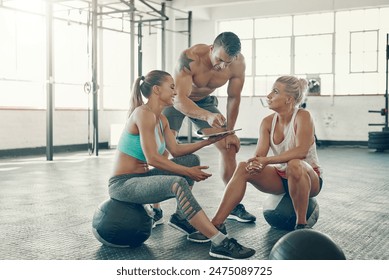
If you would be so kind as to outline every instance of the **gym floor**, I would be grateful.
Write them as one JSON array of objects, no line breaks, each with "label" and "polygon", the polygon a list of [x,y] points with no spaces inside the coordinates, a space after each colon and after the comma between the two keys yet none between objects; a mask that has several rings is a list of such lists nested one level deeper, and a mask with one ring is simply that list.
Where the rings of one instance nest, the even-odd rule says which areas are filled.
[{"label": "gym floor", "polygon": [[[208,254],[210,244],[190,243],[183,234],[166,224],[175,207],[175,199],[162,202],[165,218],[165,223],[153,229],[151,236],[144,244],[136,248],[113,248],[102,245],[92,234],[92,220],[94,212],[99,204],[108,198],[107,185],[113,163],[114,150],[99,150],[99,156],[89,156],[87,152],[55,154],[53,161],[46,161],[45,156],[33,157],[1,158],[0,163],[1,192],[0,201],[0,259],[7,260],[200,260],[214,259]],[[342,249],[349,260],[389,260],[389,152],[379,153],[363,147],[332,147],[319,147],[318,152],[321,164],[324,170],[324,187],[317,199],[320,209],[320,216],[313,229],[328,235]],[[230,220],[226,223],[229,234],[243,244],[257,250],[252,259],[267,259],[270,251],[277,240],[288,232],[271,228],[263,218],[262,205],[267,196],[249,185],[243,202],[247,210],[258,217],[256,223],[245,224]],[[224,189],[218,173],[218,151],[213,147],[208,147],[196,153],[201,157],[202,164],[211,166],[209,170],[214,175],[204,182],[196,183],[193,191],[200,204],[208,215],[212,216],[216,210]],[[242,161],[252,156],[256,145],[242,146],[237,159]]]}]

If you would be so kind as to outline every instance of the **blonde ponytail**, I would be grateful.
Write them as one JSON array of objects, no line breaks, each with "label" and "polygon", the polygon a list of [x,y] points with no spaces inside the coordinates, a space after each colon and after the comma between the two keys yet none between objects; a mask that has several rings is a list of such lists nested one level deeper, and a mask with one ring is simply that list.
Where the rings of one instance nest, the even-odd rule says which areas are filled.
[{"label": "blonde ponytail", "polygon": [[295,106],[297,106],[301,103],[302,103],[305,97],[306,92],[308,88],[308,83],[306,79],[294,77],[295,76],[281,76],[275,81],[285,85],[285,89],[288,93],[288,94],[294,98],[295,102]]},{"label": "blonde ponytail", "polygon": [[306,93],[308,88],[308,81],[305,79],[301,78],[298,80],[299,84],[299,93],[297,97],[296,98],[296,104],[298,105],[302,103],[305,98]]}]

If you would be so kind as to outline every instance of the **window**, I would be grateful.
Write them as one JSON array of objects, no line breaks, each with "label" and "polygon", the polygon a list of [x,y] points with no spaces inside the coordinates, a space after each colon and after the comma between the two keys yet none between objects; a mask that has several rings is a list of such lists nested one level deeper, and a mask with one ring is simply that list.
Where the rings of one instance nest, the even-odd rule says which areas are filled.
[{"label": "window", "polygon": [[[253,93],[253,77],[252,79],[253,71],[253,37],[253,20],[243,20],[233,21],[221,22],[219,26],[219,33],[226,31],[231,31],[238,35],[241,40],[241,52],[245,58],[246,68],[245,72],[246,76],[244,86],[242,90],[242,96],[251,96]],[[219,96],[227,96],[227,91],[228,81],[224,86],[217,89],[216,92]]]},{"label": "window", "polygon": [[340,82],[334,84],[335,94],[378,94],[383,93],[382,86],[385,82],[385,63],[380,63],[385,60],[386,44],[386,34],[389,27],[389,8],[382,8],[378,9],[369,9],[348,11],[344,11],[336,13],[336,39],[335,56],[336,60],[335,69],[335,79]]},{"label": "window", "polygon": [[255,38],[264,38],[277,37],[292,36],[292,19],[291,15],[286,17],[278,17],[272,18],[256,19],[254,20],[255,26],[255,35],[254,33]]},{"label": "window", "polygon": [[332,12],[253,19],[253,28],[250,27],[251,20],[225,21],[219,23],[219,31],[232,30],[245,42],[252,41],[251,48],[245,48],[244,53],[252,67],[246,74],[246,82],[253,83],[248,86],[245,85],[244,95],[257,96],[266,95],[270,90],[276,78],[281,75],[289,74],[320,81],[320,95],[377,94],[382,93],[381,88],[385,81],[385,64],[380,62],[386,56],[386,34],[389,29],[389,8],[373,8],[348,11]]},{"label": "window", "polygon": [[253,59],[252,55],[253,55],[252,47],[253,41],[251,40],[242,39],[241,42],[241,52],[244,56],[245,58],[246,68],[245,72],[246,76],[252,76],[253,72]]},{"label": "window", "polygon": [[319,34],[328,33],[332,33],[334,30],[334,13],[332,12],[330,13],[324,13],[314,14],[302,15],[294,16],[294,35],[298,36],[301,35]]},{"label": "window", "polygon": [[294,70],[295,74],[320,73],[332,73],[332,35],[312,35],[310,36],[303,36],[295,38],[295,68]]},{"label": "window", "polygon": [[45,39],[45,25],[44,18],[40,16],[13,11],[0,8],[0,38],[2,38],[0,46],[0,103],[2,107],[27,107],[44,108],[46,100],[45,97]]},{"label": "window", "polygon": [[115,32],[114,31],[104,30],[103,33],[103,59],[102,64],[105,65],[101,68],[102,72],[103,86],[102,90],[104,98],[103,101],[104,108],[109,109],[124,109],[128,111],[130,99],[130,40],[128,34]]},{"label": "window", "polygon": [[234,32],[236,34],[241,38],[239,39],[251,39],[253,36],[253,21],[254,20],[250,19],[248,20],[244,20],[228,21],[220,22],[219,27],[219,33],[226,31]]},{"label": "window", "polygon": [[[54,64],[55,96],[55,107],[60,108],[87,108],[88,104],[87,96],[84,91],[84,83],[91,80],[91,71],[89,68],[89,60],[87,48],[88,44],[87,29],[85,25],[81,25],[57,20],[54,23],[53,30],[54,36],[53,41],[54,56],[53,54]],[[72,41],[68,39],[72,37]]]},{"label": "window", "polygon": [[[46,109],[46,20],[45,15],[46,1],[40,0],[15,0],[11,1],[4,1],[0,7],[0,107]],[[74,1],[70,3],[53,3],[53,52],[54,74],[54,100],[56,108],[77,109],[86,109],[91,106],[92,96],[84,93],[84,84],[92,80],[91,57],[91,29],[87,29],[88,15],[88,3]],[[109,28],[118,28],[110,31],[105,25],[98,29],[98,36],[101,41],[98,45],[98,58],[99,70],[98,75],[100,91],[99,96],[103,102],[98,104],[110,109],[128,109],[130,86],[130,75],[129,71],[130,59],[130,34],[121,31],[129,29],[128,23],[120,19],[109,24]],[[108,26],[109,19],[103,23]]]},{"label": "window", "polygon": [[291,68],[291,38],[290,37],[286,38],[280,38],[260,39],[256,40],[256,75],[278,75],[282,74],[289,73]]},{"label": "window", "polygon": [[373,31],[368,31],[350,32],[350,73],[367,72],[378,72],[378,29]]},{"label": "window", "polygon": [[16,54],[16,39],[17,35],[16,30],[17,29],[15,13],[13,11],[2,9],[0,9],[0,36],[2,41],[0,45],[0,77],[3,78],[7,77],[10,78],[16,78],[17,74],[17,68],[16,61],[17,63]]}]

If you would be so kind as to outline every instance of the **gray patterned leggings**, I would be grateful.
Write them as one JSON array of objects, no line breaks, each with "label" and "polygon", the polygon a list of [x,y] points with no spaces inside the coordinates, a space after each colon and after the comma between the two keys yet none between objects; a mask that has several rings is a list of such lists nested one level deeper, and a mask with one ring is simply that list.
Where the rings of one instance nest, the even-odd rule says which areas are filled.
[{"label": "gray patterned leggings", "polygon": [[[177,201],[177,206],[180,216],[189,220],[198,212],[202,209],[194,197],[191,191],[194,181],[188,177],[176,174],[155,168],[148,171],[150,172],[139,174],[126,174],[115,176],[109,179],[109,194],[111,198],[121,201],[142,204],[149,204],[156,203],[175,197]],[[190,154],[184,156],[171,159],[175,163],[189,167],[201,165],[198,155]]]}]

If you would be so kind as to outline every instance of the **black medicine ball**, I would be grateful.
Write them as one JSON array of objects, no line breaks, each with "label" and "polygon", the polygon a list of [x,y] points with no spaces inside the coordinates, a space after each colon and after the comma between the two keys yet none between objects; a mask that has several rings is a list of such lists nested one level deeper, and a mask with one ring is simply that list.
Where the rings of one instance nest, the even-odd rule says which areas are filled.
[{"label": "black medicine ball", "polygon": [[268,258],[271,260],[345,260],[346,258],[341,248],[327,235],[312,229],[300,229],[288,233],[279,239],[273,247]]},{"label": "black medicine ball", "polygon": [[94,214],[92,223],[93,233],[98,240],[105,245],[116,247],[135,247],[140,245],[150,237],[152,226],[152,218],[147,213],[143,206],[144,205],[118,201],[110,198],[99,205]]}]

